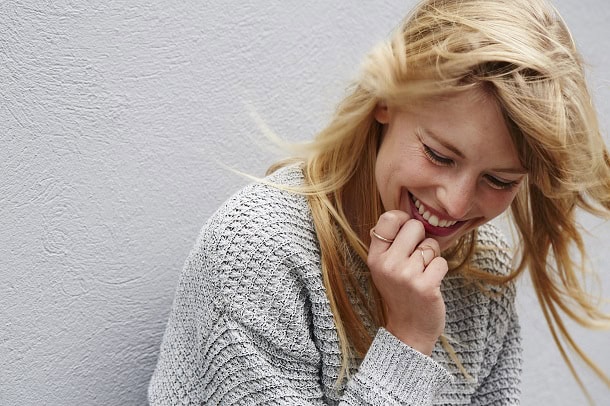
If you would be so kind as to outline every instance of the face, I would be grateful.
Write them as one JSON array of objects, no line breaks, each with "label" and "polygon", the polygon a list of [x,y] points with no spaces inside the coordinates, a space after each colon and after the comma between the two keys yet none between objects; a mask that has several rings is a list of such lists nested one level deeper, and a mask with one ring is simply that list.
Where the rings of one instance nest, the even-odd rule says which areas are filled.
[{"label": "face", "polygon": [[375,175],[378,188],[385,211],[402,210],[423,223],[427,237],[436,238],[442,250],[449,249],[463,234],[503,213],[513,200],[526,175],[526,171],[521,164],[500,110],[494,99],[478,90],[469,90],[458,95],[399,109],[379,105],[375,112],[376,120],[385,126],[376,162]]}]

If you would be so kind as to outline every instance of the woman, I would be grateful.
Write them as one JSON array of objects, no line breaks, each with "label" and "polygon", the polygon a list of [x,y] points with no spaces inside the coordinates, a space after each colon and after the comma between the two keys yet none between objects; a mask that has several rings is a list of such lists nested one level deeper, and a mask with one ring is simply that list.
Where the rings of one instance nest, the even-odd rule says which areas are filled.
[{"label": "woman", "polygon": [[[420,3],[387,44],[380,45],[367,58],[359,81],[338,108],[333,120],[297,158],[274,166],[269,177],[238,192],[209,219],[185,265],[149,392],[150,404],[222,404],[245,403],[306,404],[518,404],[521,355],[518,321],[514,304],[514,278],[528,268],[550,327],[578,352],[561,320],[558,309],[587,327],[608,323],[608,317],[595,307],[578,282],[581,269],[569,254],[575,246],[584,258],[584,248],[574,217],[576,207],[606,217],[610,208],[610,164],[585,83],[581,59],[562,20],[544,0],[431,0]],[[510,207],[520,239],[520,256],[514,267],[507,247],[499,232],[487,222]]]}]

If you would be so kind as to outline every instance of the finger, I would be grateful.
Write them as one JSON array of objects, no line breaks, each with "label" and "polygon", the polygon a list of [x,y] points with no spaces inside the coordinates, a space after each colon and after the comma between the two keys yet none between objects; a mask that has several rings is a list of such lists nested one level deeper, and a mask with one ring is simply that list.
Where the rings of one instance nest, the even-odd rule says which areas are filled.
[{"label": "finger", "polygon": [[441,253],[440,246],[437,240],[433,238],[427,237],[429,238],[426,238],[421,242],[419,246],[425,249],[430,249],[433,251],[434,257],[442,256],[441,255]]},{"label": "finger", "polygon": [[411,256],[412,260],[417,256],[422,265],[421,270],[424,271],[426,266],[435,258],[435,255],[433,249],[429,247],[423,247],[420,245],[414,250]]},{"label": "finger", "polygon": [[395,242],[390,249],[405,258],[409,257],[420,243],[425,237],[425,229],[422,223],[418,220],[410,219],[401,228],[395,238]]},{"label": "finger", "polygon": [[420,243],[415,249],[409,257],[409,261],[414,264],[419,264],[418,268],[420,272],[424,272],[426,267],[430,264],[432,260],[436,257],[434,249],[428,246],[424,246]]},{"label": "finger", "polygon": [[383,213],[380,217],[376,225],[371,231],[371,242],[369,248],[369,255],[379,254],[385,252],[392,244],[391,242],[385,241],[375,236],[372,231],[387,240],[395,240],[395,238],[401,228],[410,218],[408,214],[404,212],[396,210],[394,210]]},{"label": "finger", "polygon": [[375,228],[374,228],[370,230],[370,233],[371,237],[389,244],[392,244],[394,241],[394,239],[392,239],[384,237],[376,232]]},{"label": "finger", "polygon": [[440,286],[443,279],[448,271],[448,265],[445,259],[441,257],[436,257],[426,266],[421,278],[428,284],[434,286]]},{"label": "finger", "polygon": [[423,256],[425,259],[425,266],[427,266],[435,257],[440,256],[440,247],[438,243],[435,239],[431,238],[425,238],[418,246],[417,248],[422,251]]}]

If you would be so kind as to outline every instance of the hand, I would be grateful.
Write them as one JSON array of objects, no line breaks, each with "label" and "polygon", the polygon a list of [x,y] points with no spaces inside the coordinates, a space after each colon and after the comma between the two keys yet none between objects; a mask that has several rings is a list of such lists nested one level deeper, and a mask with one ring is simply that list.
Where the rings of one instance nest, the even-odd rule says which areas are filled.
[{"label": "hand", "polygon": [[371,242],[367,262],[374,283],[381,296],[386,307],[386,329],[400,340],[424,354],[431,355],[433,348],[445,325],[445,306],[440,289],[441,283],[448,270],[447,262],[440,256],[440,248],[438,242],[431,238],[425,238],[425,231],[422,223],[413,219],[405,212],[394,210],[383,213],[371,233]]}]

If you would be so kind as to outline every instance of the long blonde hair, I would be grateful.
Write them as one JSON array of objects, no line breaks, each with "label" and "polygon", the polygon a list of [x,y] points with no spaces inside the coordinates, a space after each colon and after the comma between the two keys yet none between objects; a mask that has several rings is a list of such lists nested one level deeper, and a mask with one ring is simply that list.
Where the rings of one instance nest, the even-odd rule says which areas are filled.
[{"label": "long blonde hair", "polygon": [[[528,268],[544,314],[556,343],[580,386],[585,390],[564,347],[574,350],[609,386],[609,379],[581,350],[567,331],[561,313],[589,328],[608,326],[610,317],[602,312],[582,286],[581,277],[584,272],[585,249],[575,218],[575,209],[580,208],[599,216],[608,217],[610,212],[610,162],[584,78],[583,63],[565,24],[554,8],[544,0],[428,0],[420,3],[396,31],[389,41],[376,47],[366,59],[360,77],[338,108],[330,123],[308,147],[309,154],[303,164],[307,184],[300,190],[308,195],[322,254],[322,274],[338,332],[343,359],[342,372],[347,371],[351,357],[364,355],[373,341],[369,326],[384,325],[383,306],[373,284],[369,282],[370,291],[364,291],[350,268],[351,252],[366,260],[370,231],[383,211],[374,177],[374,166],[382,128],[374,119],[374,110],[380,101],[397,107],[413,100],[452,94],[476,87],[489,92],[499,103],[523,164],[528,170],[528,183],[520,191],[511,206],[512,216],[520,238],[520,262],[510,275],[493,275],[465,266],[476,248],[474,232],[465,236],[443,256],[466,276],[487,283],[506,284]],[[574,246],[582,261],[574,261],[569,253]]]}]

